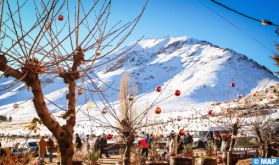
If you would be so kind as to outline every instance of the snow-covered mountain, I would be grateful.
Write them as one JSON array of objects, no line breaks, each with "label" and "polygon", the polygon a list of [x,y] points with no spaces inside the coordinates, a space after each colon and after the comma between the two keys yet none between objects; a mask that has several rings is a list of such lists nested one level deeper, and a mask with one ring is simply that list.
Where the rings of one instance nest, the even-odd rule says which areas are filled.
[{"label": "snow-covered mountain", "polygon": [[[89,72],[95,82],[101,89],[105,89],[104,93],[110,102],[115,102],[118,98],[118,91],[121,78],[125,72],[130,72],[132,84],[138,85],[138,95],[144,95],[139,102],[140,106],[144,106],[151,103],[158,96],[162,101],[158,103],[164,113],[178,111],[184,111],[192,107],[209,105],[213,102],[216,102],[234,99],[239,95],[247,95],[253,91],[257,91],[279,82],[277,77],[265,67],[258,64],[254,61],[232,50],[221,48],[206,41],[202,41],[187,37],[167,37],[158,39],[146,39],[132,43],[118,50],[106,58],[99,61],[95,64],[96,66],[110,60],[129,49],[132,49],[115,60],[97,68],[93,71]],[[19,119],[26,120],[36,115],[31,101],[25,101],[32,97],[31,93],[25,86],[25,84],[16,84],[9,92],[5,91],[0,91],[0,114],[12,115]],[[45,97],[60,106],[66,108],[66,103],[65,95],[67,92],[66,85],[60,77],[48,76],[43,80]],[[16,81],[11,78],[0,78],[0,87],[1,89],[10,85]],[[85,104],[87,100],[83,95],[78,97],[78,105],[80,106]],[[55,105],[48,103],[51,111],[56,112],[61,111]],[[154,91],[158,85],[162,87],[161,93]],[[178,96],[174,95],[175,90],[180,90],[182,95]],[[13,107],[14,103],[19,103],[19,108],[15,109]],[[97,94],[93,97],[97,102],[100,101]],[[231,83],[235,83],[235,87],[231,87]],[[97,80],[98,76],[102,81]],[[84,117],[81,113],[80,118]],[[90,94],[86,93],[87,97]]]}]

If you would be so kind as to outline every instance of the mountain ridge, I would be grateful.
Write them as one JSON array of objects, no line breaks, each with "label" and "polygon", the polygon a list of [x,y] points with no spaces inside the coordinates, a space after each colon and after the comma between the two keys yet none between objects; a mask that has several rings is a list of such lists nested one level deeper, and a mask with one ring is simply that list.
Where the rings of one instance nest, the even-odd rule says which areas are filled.
[{"label": "mountain ridge", "polygon": [[[123,74],[129,72],[131,76],[131,85],[138,84],[138,95],[146,95],[144,99],[139,102],[139,104],[145,104],[155,99],[159,94],[154,90],[158,85],[165,89],[162,94],[162,98],[166,97],[173,94],[175,90],[181,90],[181,96],[177,97],[173,96],[158,105],[167,110],[162,112],[179,111],[184,110],[185,106],[208,105],[213,102],[234,99],[239,95],[247,95],[253,91],[273,85],[279,82],[279,80],[270,70],[244,55],[238,53],[233,50],[226,48],[222,48],[209,42],[195,39],[187,36],[181,37],[167,37],[156,39],[145,39],[138,42],[133,42],[114,52],[107,58],[97,61],[97,65],[106,61],[131,48],[131,51],[125,53],[120,57],[104,66],[99,67],[96,71],[89,73],[100,88],[104,88],[104,86],[109,86],[104,93],[107,97],[109,102],[117,102],[120,83]],[[66,100],[65,95],[67,91],[66,85],[61,78],[54,78],[50,77],[44,81],[47,86],[44,89],[45,96],[53,102],[66,109]],[[10,92],[0,92],[0,108],[7,112],[11,111],[13,103],[22,102],[27,98],[32,97],[31,92],[26,90],[23,84],[19,84],[12,88]],[[6,79],[0,78],[0,89],[14,80],[10,78]],[[33,108],[32,101],[22,103],[22,109],[26,111]],[[86,98],[78,97],[78,106],[86,105]],[[48,103],[52,112],[60,112],[56,107]],[[234,87],[229,87],[233,81],[237,85]],[[94,96],[96,101],[100,103],[100,98],[98,101],[98,96]],[[98,81],[97,77],[101,79],[104,83]],[[174,103],[177,107],[172,107]],[[20,114],[20,111],[15,112]]]}]

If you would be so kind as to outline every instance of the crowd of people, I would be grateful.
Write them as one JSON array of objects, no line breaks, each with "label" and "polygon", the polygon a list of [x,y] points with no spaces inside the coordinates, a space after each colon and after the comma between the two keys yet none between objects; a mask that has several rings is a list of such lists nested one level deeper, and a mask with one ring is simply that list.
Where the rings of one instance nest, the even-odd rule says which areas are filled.
[{"label": "crowd of people", "polygon": [[[107,158],[111,157],[108,155],[107,138],[106,134],[104,132],[101,136],[97,136],[93,147],[94,147],[95,151],[100,153],[100,158],[102,158],[102,156],[104,153]],[[76,145],[76,150],[81,150],[82,148],[82,141],[79,135],[77,134],[76,133],[76,137],[75,141]],[[90,137],[88,134],[86,137],[86,143],[85,141],[87,149],[88,150],[92,149],[91,148],[90,141]]]},{"label": "crowd of people", "polygon": [[44,159],[48,151],[48,154],[49,162],[53,162],[53,154],[56,150],[56,147],[55,147],[53,139],[50,136],[47,141],[45,139],[43,135],[38,143],[39,149],[38,153],[39,155],[39,163],[37,164],[42,164],[46,161]]},{"label": "crowd of people", "polygon": [[[94,150],[99,153],[99,157],[102,158],[104,154],[106,158],[110,158],[109,152],[110,148],[108,144],[108,136],[104,132],[102,135],[98,136],[83,135],[81,136],[78,134],[75,135],[75,147],[76,151],[80,151],[84,152],[85,148],[89,151]],[[193,136],[188,132],[176,132],[172,130],[168,135],[167,139],[163,139],[165,152],[164,150],[162,157],[168,157],[172,155],[181,154],[185,153],[186,147],[184,147],[188,145],[193,147]],[[139,154],[147,160],[152,154],[152,148],[158,149],[158,146],[155,146],[154,142],[159,141],[158,139],[162,140],[162,136],[158,137],[156,135],[147,133],[143,131],[137,136],[135,143],[137,143],[140,150]],[[58,148],[51,136],[47,138],[42,136],[38,143],[38,164],[44,162],[47,154],[49,162],[53,162],[53,153],[57,151]],[[231,135],[229,134],[218,132],[212,132],[210,140],[219,148],[221,152],[226,153],[228,149],[231,137]],[[268,145],[267,150],[267,157],[278,154],[278,146],[275,147],[271,145]],[[19,143],[17,143],[14,148],[15,149],[19,148]],[[1,147],[1,140],[0,142],[0,149]],[[118,142],[113,141],[117,144]]]},{"label": "crowd of people", "polygon": [[[183,153],[185,149],[185,145],[191,145],[192,147],[193,139],[192,135],[190,135],[190,133],[181,134],[177,134],[173,131],[171,131],[166,142],[165,151],[162,156],[164,157],[168,155],[173,155]],[[139,136],[138,145],[140,146],[141,152],[141,156],[143,156],[147,159],[148,158],[148,154],[152,147],[152,142],[157,138],[150,134],[145,134],[145,132],[141,132],[141,133]]]}]

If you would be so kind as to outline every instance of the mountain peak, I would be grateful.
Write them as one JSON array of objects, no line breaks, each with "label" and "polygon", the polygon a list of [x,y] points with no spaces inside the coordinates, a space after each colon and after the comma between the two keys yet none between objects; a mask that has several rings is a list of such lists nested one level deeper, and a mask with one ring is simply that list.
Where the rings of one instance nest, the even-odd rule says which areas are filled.
[{"label": "mountain peak", "polygon": [[[173,79],[177,80],[174,86],[180,86],[180,84],[186,84],[191,86],[190,88],[186,87],[185,92],[191,99],[192,95],[199,102],[207,101],[208,97],[200,96],[199,92],[203,91],[201,87],[205,84],[210,88],[214,89],[217,98],[223,101],[227,99],[226,95],[230,82],[238,82],[238,90],[233,91],[232,97],[237,97],[238,94],[246,95],[264,79],[276,82],[279,80],[274,75],[274,74],[265,67],[260,65],[253,60],[244,55],[238,53],[231,49],[223,48],[206,41],[198,40],[186,36],[181,37],[167,37],[156,39],[145,39],[138,42],[131,51],[127,53],[109,66],[105,73],[113,72],[117,72],[116,76],[126,71],[131,72],[133,81],[139,84],[139,91],[143,93],[153,89],[160,84],[165,84]],[[142,84],[149,84],[146,86]]]},{"label": "mountain peak", "polygon": [[[192,107],[209,105],[213,102],[220,101],[220,102],[236,98],[240,95],[244,96],[250,93],[258,90],[279,83],[278,79],[271,71],[245,56],[230,49],[221,48],[209,42],[194,39],[187,36],[177,37],[172,37],[169,36],[157,39],[144,39],[138,42],[134,42],[120,49],[112,54],[114,57],[129,49],[133,46],[131,50],[125,53],[117,59],[94,71],[94,74],[89,72],[91,77],[97,77],[103,81],[96,81],[96,83],[101,89],[105,89],[104,95],[109,96],[107,101],[114,102],[118,100],[118,91],[123,73],[130,72],[132,84],[138,85],[138,95],[144,95],[144,98],[138,103],[144,105],[151,102],[158,96],[158,92],[154,90],[157,86],[161,86],[164,92],[161,94],[161,98],[169,98],[159,104],[164,110],[164,112],[179,111],[185,111],[186,108]],[[21,113],[33,106],[30,102],[24,102],[30,97],[32,97],[31,93],[25,89],[23,84],[17,84],[8,92],[0,92],[0,109],[7,109],[17,102],[22,102],[22,109],[16,113]],[[65,94],[67,93],[65,85],[60,77],[54,79],[48,77],[54,81],[44,81],[46,86],[44,89],[45,97],[60,106],[66,108],[66,103]],[[9,78],[6,79],[0,78],[0,87],[3,88],[13,80]],[[78,100],[78,105],[84,105],[88,99],[80,97]],[[97,94],[93,96],[97,104],[101,104],[101,100]],[[175,90],[181,90],[181,96],[177,97],[173,96]],[[49,105],[50,111],[57,111],[57,107]],[[230,86],[231,82],[235,83],[235,87]],[[87,96],[91,94],[85,92]]]}]

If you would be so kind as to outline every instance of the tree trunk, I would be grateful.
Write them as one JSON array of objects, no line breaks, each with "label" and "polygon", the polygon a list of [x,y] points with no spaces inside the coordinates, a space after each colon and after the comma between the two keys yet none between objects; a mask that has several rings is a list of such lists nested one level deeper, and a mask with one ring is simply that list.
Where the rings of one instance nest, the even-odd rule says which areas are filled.
[{"label": "tree trunk", "polygon": [[131,145],[127,143],[126,146],[126,148],[124,154],[124,165],[130,165],[131,161],[131,151],[132,145]]},{"label": "tree trunk", "polygon": [[239,123],[237,122],[233,125],[233,129],[230,145],[229,150],[227,154],[227,165],[233,165],[232,158],[232,153],[235,143],[238,132],[239,127],[238,126]]},{"label": "tree trunk", "polygon": [[2,71],[6,77],[13,77],[20,81],[25,82],[28,87],[31,87],[33,95],[33,103],[36,111],[43,124],[50,130],[57,140],[58,142],[61,154],[61,165],[71,165],[74,152],[73,143],[73,135],[74,131],[73,128],[76,123],[76,114],[75,110],[76,100],[75,98],[76,80],[79,79],[79,72],[77,72],[77,68],[84,60],[84,56],[82,52],[79,46],[74,52],[72,69],[68,72],[60,75],[68,85],[69,92],[68,109],[65,114],[66,125],[61,126],[52,116],[49,111],[46,105],[44,95],[42,89],[41,84],[37,70],[38,70],[38,66],[33,64],[26,63],[22,69],[22,71],[13,68],[7,65],[7,59],[4,55],[0,55],[0,71]]},{"label": "tree trunk", "polygon": [[[41,87],[40,82],[37,75],[31,84],[33,95],[34,95],[33,102],[38,115],[43,123],[53,134],[57,140],[59,145],[59,147],[61,154],[61,164],[64,165],[71,165],[72,163],[72,158],[74,153],[73,146],[73,142],[72,133],[73,135],[72,125],[68,125],[60,126],[58,122],[53,119],[49,113],[44,100],[44,96]],[[71,116],[72,119],[75,116]]]},{"label": "tree trunk", "polygon": [[124,154],[124,165],[130,165],[131,163],[131,151],[135,138],[131,133],[127,138],[126,136],[127,141],[126,139],[126,146]]},{"label": "tree trunk", "polygon": [[61,165],[72,165],[72,160],[74,152],[74,147],[72,142],[72,138],[70,136],[64,139],[66,140],[63,141],[58,141],[61,154]]}]

